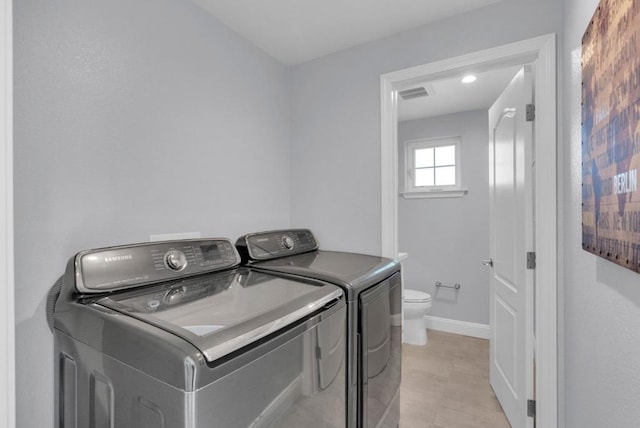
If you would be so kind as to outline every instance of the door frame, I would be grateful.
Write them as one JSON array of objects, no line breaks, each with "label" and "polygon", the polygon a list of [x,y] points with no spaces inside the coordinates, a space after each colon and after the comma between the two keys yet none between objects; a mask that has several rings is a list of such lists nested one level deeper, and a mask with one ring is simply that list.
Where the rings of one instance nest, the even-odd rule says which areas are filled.
[{"label": "door frame", "polygon": [[0,418],[0,427],[5,428],[15,427],[15,321],[14,317],[13,224],[13,74],[12,0],[0,0],[0,20],[3,30],[0,30],[0,243],[0,315],[0,372],[0,415],[5,415]]},{"label": "door frame", "polygon": [[558,424],[558,347],[557,290],[558,286],[557,185],[558,168],[557,163],[557,129],[556,34],[548,34],[542,36],[381,75],[380,79],[381,113],[381,254],[386,257],[397,258],[399,249],[398,240],[398,209],[397,92],[421,81],[460,74],[465,71],[487,69],[510,65],[533,64],[535,79],[535,93],[536,115],[534,127],[536,170],[550,173],[536,174],[534,184],[536,273],[535,277],[535,297],[536,301],[535,326],[536,372],[535,376],[537,425],[547,428],[556,428]]}]

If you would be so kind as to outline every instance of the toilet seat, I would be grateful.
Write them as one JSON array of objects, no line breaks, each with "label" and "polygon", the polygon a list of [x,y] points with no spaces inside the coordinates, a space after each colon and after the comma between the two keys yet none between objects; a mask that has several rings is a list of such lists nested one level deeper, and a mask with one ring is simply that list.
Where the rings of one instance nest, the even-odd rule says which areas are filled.
[{"label": "toilet seat", "polygon": [[431,302],[432,298],[429,294],[421,291],[408,289],[404,289],[404,302],[409,303],[424,303]]}]

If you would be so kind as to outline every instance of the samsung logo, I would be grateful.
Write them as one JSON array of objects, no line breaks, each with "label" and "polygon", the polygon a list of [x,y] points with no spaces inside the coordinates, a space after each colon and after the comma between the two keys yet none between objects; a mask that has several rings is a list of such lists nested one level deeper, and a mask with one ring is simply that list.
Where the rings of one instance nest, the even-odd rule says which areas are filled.
[{"label": "samsung logo", "polygon": [[130,254],[126,255],[119,255],[115,256],[107,257],[104,258],[105,263],[115,262],[128,260],[132,260],[133,256]]}]

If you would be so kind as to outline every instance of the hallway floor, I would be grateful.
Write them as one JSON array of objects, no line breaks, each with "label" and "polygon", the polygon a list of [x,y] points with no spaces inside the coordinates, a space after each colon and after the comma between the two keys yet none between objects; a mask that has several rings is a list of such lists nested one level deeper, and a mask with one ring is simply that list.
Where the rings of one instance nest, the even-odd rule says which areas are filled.
[{"label": "hallway floor", "polygon": [[428,342],[426,346],[403,345],[403,360],[401,394],[401,415],[400,428],[511,428],[489,384],[489,344],[488,340],[429,330],[428,335]]}]

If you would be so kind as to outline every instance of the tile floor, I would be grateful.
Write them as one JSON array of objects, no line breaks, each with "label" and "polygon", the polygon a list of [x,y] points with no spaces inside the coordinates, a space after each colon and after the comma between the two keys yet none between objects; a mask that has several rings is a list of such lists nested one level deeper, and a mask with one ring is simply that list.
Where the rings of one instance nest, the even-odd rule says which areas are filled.
[{"label": "tile floor", "polygon": [[511,428],[489,384],[489,344],[487,340],[430,330],[428,330],[428,342],[426,346],[403,345],[403,359],[401,393],[401,411],[400,428]]}]

